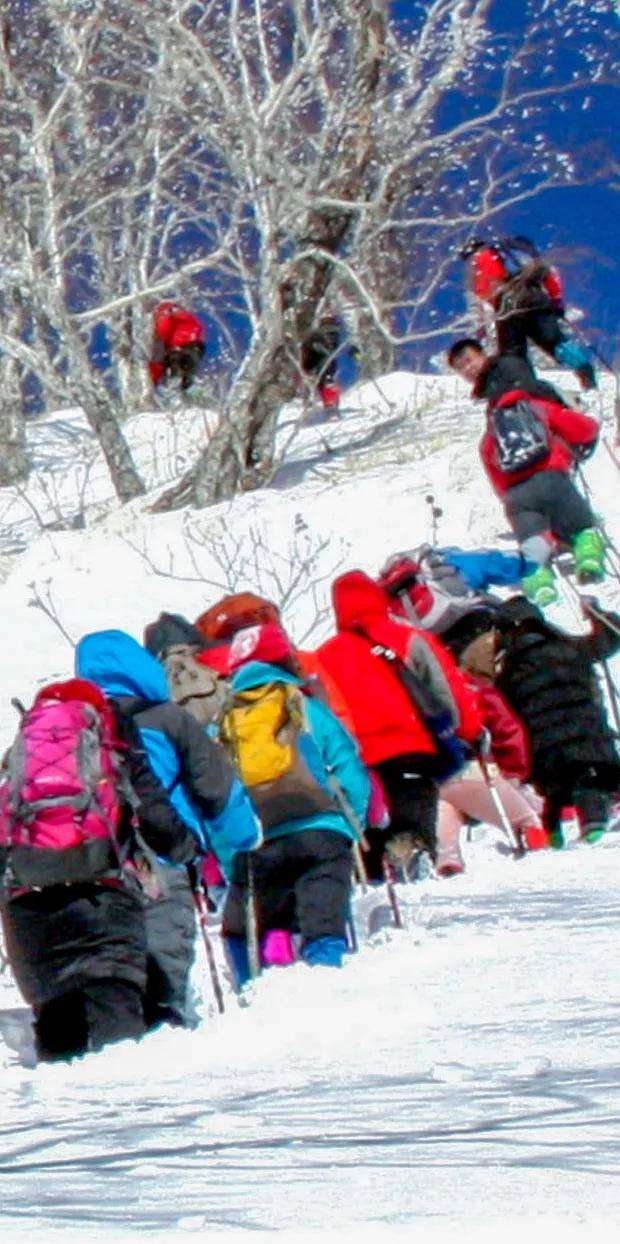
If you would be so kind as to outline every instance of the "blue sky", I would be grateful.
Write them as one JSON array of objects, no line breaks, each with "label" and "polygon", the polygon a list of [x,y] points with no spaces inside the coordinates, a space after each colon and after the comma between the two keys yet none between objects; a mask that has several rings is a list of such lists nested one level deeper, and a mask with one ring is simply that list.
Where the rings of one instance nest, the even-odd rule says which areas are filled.
[{"label": "blue sky", "polygon": [[[616,176],[615,187],[607,181],[550,190],[493,220],[497,233],[521,233],[531,237],[541,249],[550,248],[559,254],[568,302],[583,310],[582,328],[600,350],[620,366],[617,326],[620,321],[620,239],[619,200],[620,178]],[[620,162],[620,91],[607,84],[593,89],[588,107],[572,107],[568,116],[552,109],[546,120],[546,134],[564,150],[579,152],[588,147],[596,163],[595,153],[605,148]],[[550,11],[541,0],[499,0],[491,11],[495,28],[505,45],[521,28],[526,11],[538,16]],[[593,22],[594,40],[608,53],[614,41],[620,55],[620,21],[610,0],[606,16],[603,4],[581,10]],[[558,40],[554,50],[555,74],[570,76],[584,36],[576,22],[573,35]],[[406,27],[412,26],[421,7],[417,0],[392,0],[392,15]]]}]

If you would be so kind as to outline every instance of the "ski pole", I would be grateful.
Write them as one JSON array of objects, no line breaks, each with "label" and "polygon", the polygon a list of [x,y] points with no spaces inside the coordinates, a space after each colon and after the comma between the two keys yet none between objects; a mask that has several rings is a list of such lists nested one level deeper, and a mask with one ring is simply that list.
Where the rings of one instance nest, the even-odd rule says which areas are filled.
[{"label": "ski pole", "polygon": [[404,923],[395,885],[394,869],[387,852],[385,852],[382,860],[382,864],[387,894],[393,918],[394,926],[399,929],[404,928]]},{"label": "ski pole", "polygon": [[353,856],[356,874],[363,893],[367,893],[368,885],[368,877],[361,849],[361,843],[364,833],[364,826],[355,812],[342,787],[331,771],[328,775],[329,786],[345,818],[355,835],[352,847]]},{"label": "ski pole", "polygon": [[349,948],[352,953],[358,953],[359,949],[359,942],[351,900],[351,891],[349,891],[349,899],[348,912],[346,920],[346,929],[349,941]]},{"label": "ski pole", "polygon": [[443,512],[442,508],[436,505],[434,494],[430,494],[425,497],[426,502],[430,507],[431,537],[431,543],[434,548],[437,544],[438,530],[438,520],[443,516]]},{"label": "ski pole", "polygon": [[199,926],[202,934],[213,992],[219,1014],[223,1014],[225,1009],[223,993],[211,940],[208,931],[208,912],[204,888],[199,878],[197,868],[193,862],[187,865],[187,872],[196,911]]},{"label": "ski pole", "polygon": [[[603,443],[612,461],[616,467],[619,472],[620,470],[620,462],[617,457],[613,447],[610,444],[607,438],[603,437]],[[619,420],[619,431],[620,429],[620,418]]]},{"label": "ski pole", "polygon": [[247,864],[247,882],[245,904],[245,924],[249,971],[251,980],[255,980],[260,974],[261,968],[258,932],[254,871],[250,857],[248,855]]},{"label": "ski pole", "polygon": [[601,662],[604,677],[617,733],[620,737],[620,707],[618,701],[618,692],[610,672],[607,660],[603,659]]},{"label": "ski pole", "polygon": [[501,826],[516,857],[522,857],[525,853],[525,849],[516,834],[491,774],[485,757],[478,755],[477,761],[499,817]]}]

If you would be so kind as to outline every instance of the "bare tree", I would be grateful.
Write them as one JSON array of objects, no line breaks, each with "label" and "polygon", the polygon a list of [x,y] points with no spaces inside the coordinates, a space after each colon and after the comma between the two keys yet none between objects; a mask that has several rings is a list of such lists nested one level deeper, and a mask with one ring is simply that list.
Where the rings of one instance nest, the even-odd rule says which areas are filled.
[{"label": "bare tree", "polygon": [[[222,419],[197,463],[159,502],[160,508],[191,502],[201,506],[271,478],[276,415],[283,401],[312,387],[300,368],[300,344],[326,313],[344,309],[369,374],[376,374],[410,341],[431,342],[439,330],[433,315],[437,291],[454,268],[453,245],[467,231],[548,186],[590,178],[601,173],[607,157],[600,147],[586,161],[554,149],[548,138],[549,112],[584,100],[613,69],[613,40],[607,36],[612,0],[527,1],[514,31],[500,33],[497,0],[413,0],[406,24],[395,23],[384,0],[153,0],[146,6],[106,0],[5,0],[4,38],[0,41],[0,238],[4,267],[0,330],[0,379],[27,398],[35,388],[44,404],[80,403],[103,448],[120,499],[135,497],[143,486],[122,433],[124,415],[150,399],[146,363],[151,303],[169,294],[201,307],[218,352],[207,382],[220,399]],[[11,396],[0,430],[14,473],[23,470],[24,438]],[[565,70],[554,55],[557,42],[570,33],[574,56]]]}]

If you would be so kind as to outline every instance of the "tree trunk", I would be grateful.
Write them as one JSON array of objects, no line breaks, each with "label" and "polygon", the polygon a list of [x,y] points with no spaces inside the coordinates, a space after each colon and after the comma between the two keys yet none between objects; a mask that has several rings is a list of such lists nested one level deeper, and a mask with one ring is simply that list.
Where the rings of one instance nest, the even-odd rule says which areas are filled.
[{"label": "tree trunk", "polygon": [[124,503],[144,494],[145,488],[133,461],[132,455],[113,407],[112,399],[97,385],[93,385],[90,393],[83,392],[80,401],[90,428],[100,444],[115,490],[120,501]]},{"label": "tree trunk", "polygon": [[[299,233],[300,257],[279,265],[274,261],[272,279],[268,282],[272,296],[269,326],[257,339],[232,390],[217,433],[196,463],[177,485],[165,492],[152,509],[156,512],[189,503],[201,507],[230,497],[241,487],[259,487],[272,473],[277,415],[282,404],[296,396],[299,373],[299,345],[313,326],[334,272],[328,255],[336,255],[348,234],[356,211],[345,206],[327,209],[310,207]],[[385,17],[374,0],[357,0],[349,22],[356,106],[351,110],[342,143],[343,159],[322,188],[325,195],[352,203],[365,196],[365,174],[374,151],[372,107],[381,78],[381,68],[384,55]],[[273,239],[264,239],[267,253]]]},{"label": "tree trunk", "polygon": [[26,448],[26,436],[19,377],[19,365],[16,360],[4,357],[0,381],[1,388],[0,411],[0,486],[8,485],[27,479],[29,466]]}]

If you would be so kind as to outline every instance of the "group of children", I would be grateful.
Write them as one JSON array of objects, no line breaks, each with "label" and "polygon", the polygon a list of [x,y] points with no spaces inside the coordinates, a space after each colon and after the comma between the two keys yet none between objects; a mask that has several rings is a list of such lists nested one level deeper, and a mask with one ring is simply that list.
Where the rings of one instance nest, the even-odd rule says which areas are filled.
[{"label": "group of children", "polygon": [[[521,548],[517,555],[424,545],[393,555],[375,578],[360,569],[346,572],[332,584],[334,634],[313,652],[296,649],[274,604],[248,591],[217,601],[194,621],[166,612],[146,628],[142,643],[121,631],[99,631],[77,644],[74,678],[43,688],[23,717],[0,783],[1,910],[7,955],[21,993],[33,1009],[36,1045],[40,1059],[67,1058],[165,1024],[192,1025],[189,980],[203,882],[225,892],[220,928],[233,985],[238,991],[260,968],[294,961],[339,968],[346,954],[353,864],[373,883],[399,869],[408,876],[424,856],[440,878],[463,872],[460,831],[473,820],[498,825],[520,852],[561,845],[564,812],[572,808],[583,843],[596,843],[606,831],[611,803],[620,788],[620,760],[595,669],[620,647],[620,618],[583,599],[591,633],[573,637],[550,624],[539,608],[558,597],[550,556],[560,544],[572,549],[578,582],[598,582],[604,575],[605,544],[587,500],[573,483],[574,466],[595,449],[599,425],[536,377],[526,352],[530,339],[576,370],[584,388],[595,384],[594,370],[565,327],[558,278],[534,253],[515,261],[515,247],[473,241],[466,250],[476,296],[489,302],[497,321],[498,353],[489,357],[476,337],[455,342],[447,360],[487,403],[487,423],[480,447],[483,464],[503,502]],[[170,302],[156,309],[153,383],[175,374],[187,389],[206,347],[200,320]],[[316,378],[325,406],[336,406],[333,365],[339,342],[331,322],[306,342],[300,365]],[[488,590],[499,585],[521,590],[507,601]]]},{"label": "group of children", "polygon": [[464,870],[459,841],[462,826],[480,820],[502,826],[497,799],[523,851],[552,845],[565,805],[577,808],[583,842],[595,842],[605,831],[610,803],[620,786],[620,763],[593,667],[620,646],[620,618],[597,609],[591,634],[576,638],[555,629],[521,593],[505,602],[485,589],[519,578],[521,557],[423,546],[391,558],[376,579],[359,569],[342,574],[332,586],[335,633],[314,652],[297,650],[274,604],[248,592],[221,599],[194,621],[165,612],[145,630],[143,644],[121,631],[102,631],[82,637],[76,648],[75,678],[41,689],[7,755],[0,795],[2,914],[6,950],[17,984],[32,1010],[39,1058],[67,1058],[166,1023],[188,1026],[195,1022],[188,993],[200,872],[225,893],[220,928],[234,988],[241,989],[259,967],[290,963],[296,955],[310,965],[342,966],[346,951],[355,848],[370,882],[383,880],[385,868],[408,870],[422,852],[443,878]]}]

